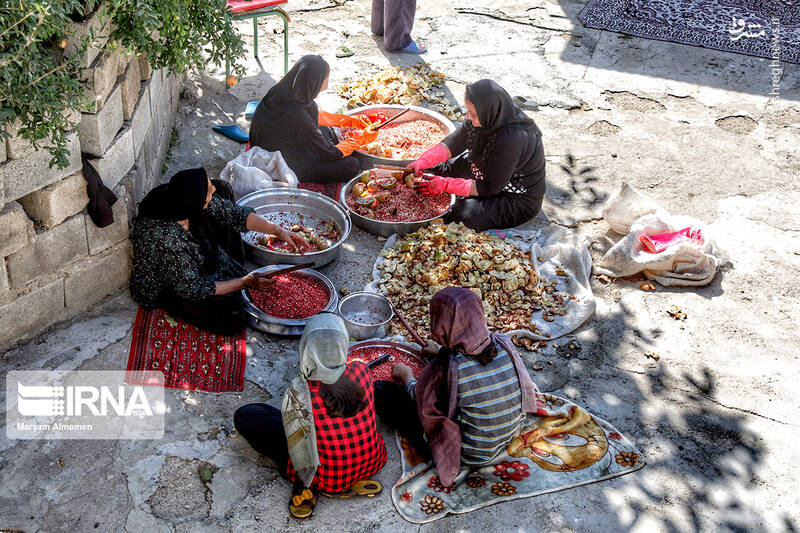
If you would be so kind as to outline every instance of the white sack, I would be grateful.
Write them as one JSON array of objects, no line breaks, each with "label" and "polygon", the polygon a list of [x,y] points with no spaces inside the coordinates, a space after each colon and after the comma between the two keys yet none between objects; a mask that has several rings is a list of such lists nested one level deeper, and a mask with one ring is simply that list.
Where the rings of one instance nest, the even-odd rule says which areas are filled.
[{"label": "white sack", "polygon": [[603,217],[614,231],[624,235],[628,233],[633,222],[642,216],[653,213],[666,214],[664,210],[653,200],[627,184],[623,183],[620,189],[616,194],[612,196],[602,210]]},{"label": "white sack", "polygon": [[232,160],[228,162],[221,173],[220,178],[230,183],[236,198],[240,198],[255,191],[275,187],[297,188],[298,180],[294,173],[285,162],[280,152],[270,152],[258,147],[253,147],[249,150],[242,153]]},{"label": "white sack", "polygon": [[[609,250],[594,270],[598,273],[613,277],[623,277],[643,272],[648,279],[654,280],[665,286],[700,286],[708,284],[713,278],[717,271],[721,262],[720,253],[706,226],[699,220],[686,216],[662,214],[647,214],[635,220],[630,227],[630,232]],[[703,243],[688,240],[676,243],[659,253],[649,253],[639,241],[639,236],[675,232],[687,227],[699,228],[703,236]],[[614,213],[620,216],[620,221],[625,213],[618,210]]]}]

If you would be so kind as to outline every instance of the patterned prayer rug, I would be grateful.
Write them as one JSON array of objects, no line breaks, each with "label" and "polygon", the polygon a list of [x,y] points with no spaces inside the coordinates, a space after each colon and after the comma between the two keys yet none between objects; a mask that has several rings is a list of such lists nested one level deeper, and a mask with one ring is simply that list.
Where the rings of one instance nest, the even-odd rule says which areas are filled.
[{"label": "patterned prayer rug", "polygon": [[133,371],[160,370],[165,374],[164,386],[168,388],[195,390],[218,393],[243,391],[246,356],[246,339],[244,330],[236,336],[223,336],[209,333],[181,320],[173,318],[161,309],[148,311],[140,307],[135,320],[127,369],[126,383],[138,385],[149,385]]},{"label": "patterned prayer rug", "polygon": [[800,0],[590,0],[578,17],[584,26],[629,34],[646,38],[674,42],[800,64]]},{"label": "patterned prayer rug", "polygon": [[422,459],[403,437],[395,436],[401,452],[402,475],[391,491],[392,499],[396,508],[403,518],[414,523],[431,522],[452,513],[466,513],[495,503],[563,490],[633,472],[646,464],[640,452],[622,435],[606,422],[590,414],[581,407],[565,399],[547,394],[537,394],[538,415],[528,415],[520,434],[511,441],[505,453],[492,464],[473,470],[463,468],[452,487],[446,487],[441,484],[434,467]]},{"label": "patterned prayer rug", "polygon": [[339,201],[339,196],[343,183],[315,184],[317,183],[299,183],[297,188],[313,191],[327,196],[335,201]]}]

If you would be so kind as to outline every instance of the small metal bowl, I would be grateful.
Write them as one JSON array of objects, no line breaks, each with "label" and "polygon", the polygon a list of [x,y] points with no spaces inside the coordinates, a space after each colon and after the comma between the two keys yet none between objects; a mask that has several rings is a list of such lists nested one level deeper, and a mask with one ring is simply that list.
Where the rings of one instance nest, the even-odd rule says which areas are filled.
[{"label": "small metal bowl", "polygon": [[342,318],[350,337],[359,340],[386,337],[389,323],[394,316],[392,306],[388,299],[382,295],[370,292],[355,292],[342,299],[338,307],[338,313]]},{"label": "small metal bowl", "polygon": [[[268,314],[253,304],[246,289],[242,289],[241,294],[245,302],[245,310],[250,316],[250,325],[254,328],[267,333],[286,336],[296,336],[301,335],[309,318],[295,319],[278,318]],[[338,296],[334,284],[324,275],[310,268],[305,268],[295,272],[299,274],[305,274],[317,278],[325,287],[329,296],[328,305],[320,312],[337,312]],[[292,266],[287,264],[269,265],[256,269],[251,273],[258,273],[269,272]]]}]

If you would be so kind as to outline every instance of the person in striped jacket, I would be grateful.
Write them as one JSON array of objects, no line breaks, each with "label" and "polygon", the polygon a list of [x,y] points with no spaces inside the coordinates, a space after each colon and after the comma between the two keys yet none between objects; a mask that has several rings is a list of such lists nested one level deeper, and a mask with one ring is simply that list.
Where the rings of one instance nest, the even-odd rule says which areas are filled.
[{"label": "person in striped jacket", "polygon": [[465,288],[449,287],[436,293],[430,303],[432,337],[441,348],[416,381],[407,365],[399,364],[393,368],[393,381],[375,381],[376,412],[383,421],[396,429],[424,457],[433,457],[442,484],[448,486],[453,483],[462,465],[475,467],[489,464],[504,452],[507,445],[518,432],[527,412],[536,413],[536,389],[518,353],[507,336],[500,334],[491,334],[487,326],[481,299],[473,292]]}]

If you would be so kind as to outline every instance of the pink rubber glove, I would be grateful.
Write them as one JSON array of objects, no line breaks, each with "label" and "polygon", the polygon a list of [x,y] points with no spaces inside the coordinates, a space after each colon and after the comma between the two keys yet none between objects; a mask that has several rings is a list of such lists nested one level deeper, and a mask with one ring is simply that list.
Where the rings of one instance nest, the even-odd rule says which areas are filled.
[{"label": "pink rubber glove", "polygon": [[699,228],[687,227],[675,232],[647,235],[641,235],[639,239],[645,250],[650,253],[659,253],[665,250],[671,246],[686,241],[693,241],[700,245],[704,243],[702,232]]},{"label": "pink rubber glove", "polygon": [[454,178],[448,178],[436,176],[429,180],[420,182],[415,185],[415,190],[422,195],[428,196],[446,193],[450,193],[459,196],[470,196],[473,181],[468,179]]},{"label": "pink rubber glove", "polygon": [[440,143],[425,152],[416,160],[409,164],[407,168],[412,169],[416,176],[420,176],[424,170],[432,167],[449,159],[449,155],[448,150],[444,144]]}]

